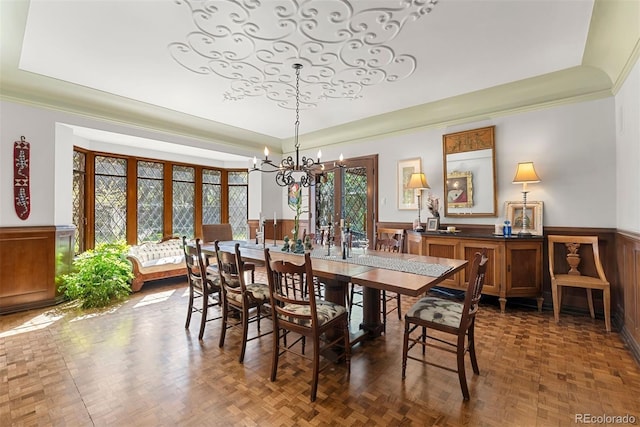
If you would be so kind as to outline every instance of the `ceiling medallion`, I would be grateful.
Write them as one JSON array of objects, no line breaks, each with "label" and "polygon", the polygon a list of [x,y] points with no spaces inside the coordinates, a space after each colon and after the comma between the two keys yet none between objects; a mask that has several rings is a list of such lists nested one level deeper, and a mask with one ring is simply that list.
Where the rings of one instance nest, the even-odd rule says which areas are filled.
[{"label": "ceiling medallion", "polygon": [[300,100],[300,108],[313,108],[321,101],[333,98],[361,99],[364,87],[405,79],[413,73],[417,66],[415,57],[407,53],[396,52],[392,47],[393,41],[405,27],[431,11],[439,0],[394,0],[374,2],[376,8],[366,8],[372,2],[339,0],[226,0],[175,0],[177,4],[190,7],[195,29],[186,35],[186,41],[170,43],[168,49],[172,57],[182,66],[195,73],[216,75],[231,80],[230,87],[224,94],[226,100],[239,100],[253,96],[265,96],[282,108],[295,109],[295,75],[293,64],[301,63],[306,69]]}]

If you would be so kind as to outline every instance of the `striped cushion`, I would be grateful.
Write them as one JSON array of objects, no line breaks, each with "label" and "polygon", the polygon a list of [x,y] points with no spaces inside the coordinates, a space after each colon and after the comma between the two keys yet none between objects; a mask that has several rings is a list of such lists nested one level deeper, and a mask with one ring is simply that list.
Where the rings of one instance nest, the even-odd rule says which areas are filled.
[{"label": "striped cushion", "polygon": [[405,316],[421,319],[427,321],[454,327],[459,327],[462,316],[463,304],[450,300],[428,296],[417,301]]}]

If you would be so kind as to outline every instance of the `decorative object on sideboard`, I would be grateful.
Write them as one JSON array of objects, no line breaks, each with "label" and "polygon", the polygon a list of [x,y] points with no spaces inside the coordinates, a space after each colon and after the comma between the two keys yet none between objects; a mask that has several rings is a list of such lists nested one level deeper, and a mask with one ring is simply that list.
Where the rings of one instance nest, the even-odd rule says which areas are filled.
[{"label": "decorative object on sideboard", "polygon": [[427,219],[427,226],[426,230],[429,231],[438,231],[439,225],[439,217],[433,217]]},{"label": "decorative object on sideboard", "polygon": [[437,231],[440,226],[440,215],[439,211],[440,207],[440,199],[432,194],[427,197],[427,207],[433,217],[427,220],[427,231]]},{"label": "decorative object on sideboard", "polygon": [[411,174],[407,187],[414,190],[417,196],[418,204],[418,219],[417,226],[413,228],[416,231],[424,231],[421,222],[421,194],[423,189],[430,189],[426,177],[422,172]]},{"label": "decorative object on sideboard", "polygon": [[526,218],[528,225],[528,230],[532,235],[543,236],[543,202],[539,201],[526,201],[526,209],[522,201],[506,201],[505,206],[506,220],[510,221],[514,234],[519,235],[517,230],[522,227],[523,218]]},{"label": "decorative object on sideboard", "polygon": [[427,198],[427,207],[432,215],[434,217],[439,218],[440,216],[439,209],[440,211],[440,199],[432,194],[430,194]]},{"label": "decorative object on sideboard", "polygon": [[[534,183],[539,183],[540,179],[536,173],[533,162],[522,162],[518,164],[516,174],[512,182],[515,184],[522,184],[523,201],[522,212],[523,212],[521,229],[518,233],[518,237],[527,237],[531,236],[531,232],[529,230],[529,217],[526,215],[527,211],[527,184]],[[517,226],[515,222],[512,225]]]},{"label": "decorative object on sideboard", "polygon": [[19,141],[14,141],[14,205],[16,214],[21,220],[25,220],[29,217],[30,213],[30,143],[26,141],[23,135]]}]

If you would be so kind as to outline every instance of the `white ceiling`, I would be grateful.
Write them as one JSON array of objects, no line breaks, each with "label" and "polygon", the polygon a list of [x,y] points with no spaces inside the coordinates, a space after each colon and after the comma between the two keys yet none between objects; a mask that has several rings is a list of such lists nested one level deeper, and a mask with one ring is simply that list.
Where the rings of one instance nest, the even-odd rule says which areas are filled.
[{"label": "white ceiling", "polygon": [[[83,103],[104,103],[115,111],[117,105],[159,118],[172,116],[174,121],[203,129],[201,135],[233,143],[277,143],[291,138],[294,127],[292,63],[302,62],[300,133],[320,132],[406,109],[432,104],[449,98],[582,66],[594,4],[593,0],[441,0],[434,5],[429,0],[239,0],[233,1],[167,0],[33,0],[29,2],[0,0],[5,17],[2,23],[16,28],[2,30],[15,39],[3,42],[3,70],[6,82],[33,95],[35,87],[58,86],[60,102],[72,103],[72,95],[79,94],[76,109]],[[8,69],[8,61],[16,61],[16,70]],[[24,27],[20,23],[20,10],[24,12]]]}]

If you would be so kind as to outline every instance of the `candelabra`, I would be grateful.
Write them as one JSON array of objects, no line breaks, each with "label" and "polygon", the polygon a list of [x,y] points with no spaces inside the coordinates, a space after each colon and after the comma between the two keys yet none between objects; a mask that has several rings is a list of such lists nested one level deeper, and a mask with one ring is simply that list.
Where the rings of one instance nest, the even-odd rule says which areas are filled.
[{"label": "candelabra", "polygon": [[277,233],[276,235],[277,228],[277,224],[274,218],[273,229],[273,246],[276,247],[277,245],[276,239]]}]

